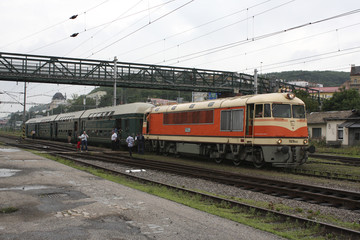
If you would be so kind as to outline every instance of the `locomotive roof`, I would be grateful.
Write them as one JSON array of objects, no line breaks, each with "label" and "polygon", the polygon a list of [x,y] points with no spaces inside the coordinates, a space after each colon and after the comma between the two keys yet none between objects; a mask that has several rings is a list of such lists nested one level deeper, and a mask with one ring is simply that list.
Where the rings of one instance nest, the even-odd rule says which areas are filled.
[{"label": "locomotive roof", "polygon": [[152,104],[146,103],[136,102],[138,103],[133,103],[120,105],[95,109],[90,109],[85,111],[81,118],[87,118],[91,115],[99,113],[100,114],[102,113],[113,112],[112,115],[128,114],[132,114],[137,113],[144,114],[145,111],[153,106]]},{"label": "locomotive roof", "polygon": [[155,113],[166,112],[170,112],[198,110],[202,110],[218,108],[223,107],[223,108],[230,107],[244,106],[250,103],[273,103],[271,102],[283,103],[304,104],[303,101],[296,97],[291,100],[286,97],[288,93],[268,93],[270,94],[265,94],[251,95],[241,96],[226,98],[222,98],[218,99],[199,102],[194,102],[175,105],[166,105],[152,108],[151,112]]},{"label": "locomotive roof", "polygon": [[270,103],[274,102],[279,103],[285,103],[300,104],[304,104],[304,102],[300,99],[296,97],[293,99],[288,99],[287,97],[288,93],[271,93],[267,94],[262,94],[254,95],[246,102],[249,103],[259,103],[257,102]]}]

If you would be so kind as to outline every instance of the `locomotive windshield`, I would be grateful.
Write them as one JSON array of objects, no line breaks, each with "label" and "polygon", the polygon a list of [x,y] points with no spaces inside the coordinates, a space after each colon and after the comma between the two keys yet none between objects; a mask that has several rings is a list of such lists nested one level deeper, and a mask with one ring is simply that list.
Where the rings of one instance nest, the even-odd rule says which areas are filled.
[{"label": "locomotive windshield", "polygon": [[293,105],[293,118],[305,118],[305,109],[303,105]]},{"label": "locomotive windshield", "polygon": [[[305,109],[303,105],[293,105],[292,108],[290,104],[272,104],[272,109],[273,117],[284,118],[291,118],[291,116],[294,118],[305,118]],[[292,116],[291,114],[292,111]]]},{"label": "locomotive windshield", "polygon": [[291,116],[291,105],[289,104],[272,104],[272,107],[273,117],[278,118],[290,118]]}]

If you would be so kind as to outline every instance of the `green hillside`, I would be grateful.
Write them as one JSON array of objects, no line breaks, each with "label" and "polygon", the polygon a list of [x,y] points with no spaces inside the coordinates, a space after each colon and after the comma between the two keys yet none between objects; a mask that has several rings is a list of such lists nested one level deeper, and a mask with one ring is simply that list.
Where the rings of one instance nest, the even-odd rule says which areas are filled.
[{"label": "green hillside", "polygon": [[310,82],[315,83],[319,83],[324,85],[324,87],[334,87],[342,85],[344,82],[350,79],[350,73],[348,72],[326,71],[286,71],[284,72],[277,72],[266,74],[267,79],[268,78],[272,78],[281,79],[288,81],[301,80]]}]

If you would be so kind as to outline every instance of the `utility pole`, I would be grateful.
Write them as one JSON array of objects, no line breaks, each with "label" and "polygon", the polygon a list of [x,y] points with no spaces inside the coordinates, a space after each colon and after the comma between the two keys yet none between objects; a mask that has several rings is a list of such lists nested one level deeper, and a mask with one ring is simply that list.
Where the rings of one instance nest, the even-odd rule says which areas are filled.
[{"label": "utility pole", "polygon": [[117,78],[116,80],[117,76],[117,62],[118,60],[116,56],[114,58],[114,94],[113,105],[116,106],[116,82]]},{"label": "utility pole", "polygon": [[22,139],[25,139],[25,130],[26,114],[26,82],[24,82],[24,99],[23,108],[24,106],[23,111],[23,119],[22,134]]},{"label": "utility pole", "polygon": [[258,73],[257,69],[254,69],[254,94],[258,94]]}]

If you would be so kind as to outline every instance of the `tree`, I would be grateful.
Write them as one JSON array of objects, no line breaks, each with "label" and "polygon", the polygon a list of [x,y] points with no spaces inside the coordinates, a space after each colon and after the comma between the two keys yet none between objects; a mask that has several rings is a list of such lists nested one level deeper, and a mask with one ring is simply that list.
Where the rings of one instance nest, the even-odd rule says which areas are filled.
[{"label": "tree", "polygon": [[303,90],[295,90],[295,95],[299,98],[304,102],[306,107],[306,111],[309,113],[310,112],[315,112],[319,110],[319,103],[317,100],[317,99],[312,98],[309,93]]},{"label": "tree", "polygon": [[322,110],[325,111],[334,111],[347,110],[360,109],[360,96],[359,92],[355,89],[352,89],[346,90],[344,88],[340,89],[340,92],[335,92],[333,96],[329,99],[324,101],[323,103]]}]

